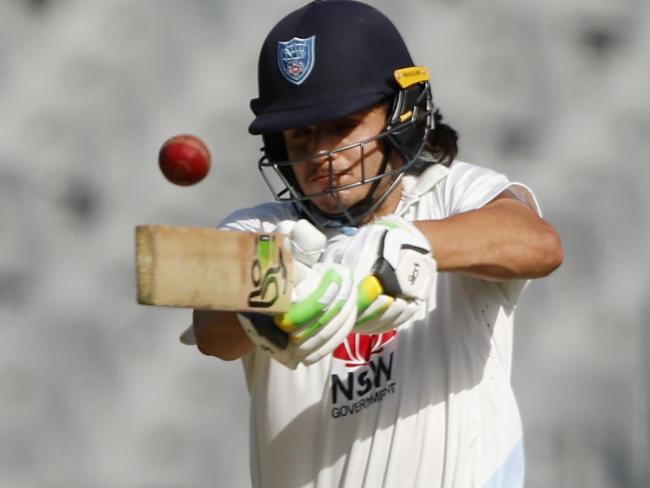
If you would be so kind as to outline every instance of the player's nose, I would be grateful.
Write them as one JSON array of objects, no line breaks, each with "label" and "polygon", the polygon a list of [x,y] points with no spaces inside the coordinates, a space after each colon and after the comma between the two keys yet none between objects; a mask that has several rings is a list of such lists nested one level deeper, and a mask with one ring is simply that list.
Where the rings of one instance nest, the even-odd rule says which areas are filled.
[{"label": "player's nose", "polygon": [[313,163],[319,164],[328,163],[330,160],[334,162],[342,158],[342,153],[335,150],[344,145],[344,139],[346,138],[336,131],[326,127],[320,127],[315,130],[314,136],[312,152],[315,156],[312,160]]},{"label": "player's nose", "polygon": [[333,150],[340,146],[344,138],[344,136],[331,124],[322,124],[314,127],[313,132],[313,140],[315,152],[320,153],[325,153]]}]

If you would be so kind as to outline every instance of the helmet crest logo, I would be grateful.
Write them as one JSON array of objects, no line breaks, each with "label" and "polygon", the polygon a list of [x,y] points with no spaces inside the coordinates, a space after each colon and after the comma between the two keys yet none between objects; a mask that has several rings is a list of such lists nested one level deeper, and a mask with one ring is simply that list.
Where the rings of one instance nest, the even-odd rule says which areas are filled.
[{"label": "helmet crest logo", "polygon": [[296,37],[286,42],[278,41],[277,56],[278,67],[283,77],[288,81],[296,85],[301,85],[308,77],[311,73],[314,66],[315,58],[315,43],[316,35],[303,39]]}]

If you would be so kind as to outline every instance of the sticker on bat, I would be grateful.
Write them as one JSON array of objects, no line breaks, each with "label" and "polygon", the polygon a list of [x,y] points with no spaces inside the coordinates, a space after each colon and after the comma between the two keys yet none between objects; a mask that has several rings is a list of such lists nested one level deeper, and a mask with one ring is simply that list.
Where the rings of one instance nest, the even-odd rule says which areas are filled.
[{"label": "sticker on bat", "polygon": [[286,293],[288,284],[287,275],[287,269],[284,259],[284,255],[281,248],[276,240],[276,236],[269,234],[264,234],[257,237],[255,243],[255,257],[251,269],[251,277],[255,288],[249,295],[248,302],[249,306],[257,308],[267,308],[273,306],[278,299]]}]

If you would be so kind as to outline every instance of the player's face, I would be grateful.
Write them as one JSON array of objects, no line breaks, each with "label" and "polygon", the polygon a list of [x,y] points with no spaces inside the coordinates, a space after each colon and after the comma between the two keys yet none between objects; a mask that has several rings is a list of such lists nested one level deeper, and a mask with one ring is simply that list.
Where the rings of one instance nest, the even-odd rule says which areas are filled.
[{"label": "player's face", "polygon": [[[290,160],[310,159],[303,162],[292,165],[293,171],[303,193],[309,195],[327,192],[362,181],[380,173],[384,156],[383,142],[379,140],[373,141],[328,155],[329,151],[368,139],[381,133],[385,128],[388,109],[387,104],[380,104],[352,115],[334,121],[297,129],[290,129],[283,132]],[[349,208],[365,198],[372,184],[364,184],[355,187],[315,197],[310,200],[322,211],[331,214],[339,213],[342,207]],[[391,183],[384,177],[379,184],[380,191]]]}]

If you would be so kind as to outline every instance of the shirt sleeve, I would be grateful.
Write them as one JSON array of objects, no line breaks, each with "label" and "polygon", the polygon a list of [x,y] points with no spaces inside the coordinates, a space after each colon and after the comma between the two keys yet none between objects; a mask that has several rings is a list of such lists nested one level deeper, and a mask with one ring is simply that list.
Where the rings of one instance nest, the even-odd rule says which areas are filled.
[{"label": "shirt sleeve", "polygon": [[[510,181],[505,175],[489,169],[458,161],[452,164],[443,189],[443,214],[447,217],[464,212],[481,208],[490,202],[500,194],[507,190],[517,199],[531,208],[541,217],[541,212],[535,196],[527,186],[521,183]],[[494,297],[504,306],[511,309],[515,307],[521,293],[530,280],[524,280],[515,279],[493,282]]]},{"label": "shirt sleeve", "polygon": [[255,207],[242,209],[235,211],[222,220],[217,227],[221,229],[255,232],[273,232],[279,222],[286,220],[296,220],[300,218],[293,206],[276,203],[266,203]]},{"label": "shirt sleeve", "polygon": [[443,210],[445,217],[480,208],[492,200],[507,188],[510,183],[506,176],[489,169],[458,161],[452,164],[444,186],[443,195]]}]

